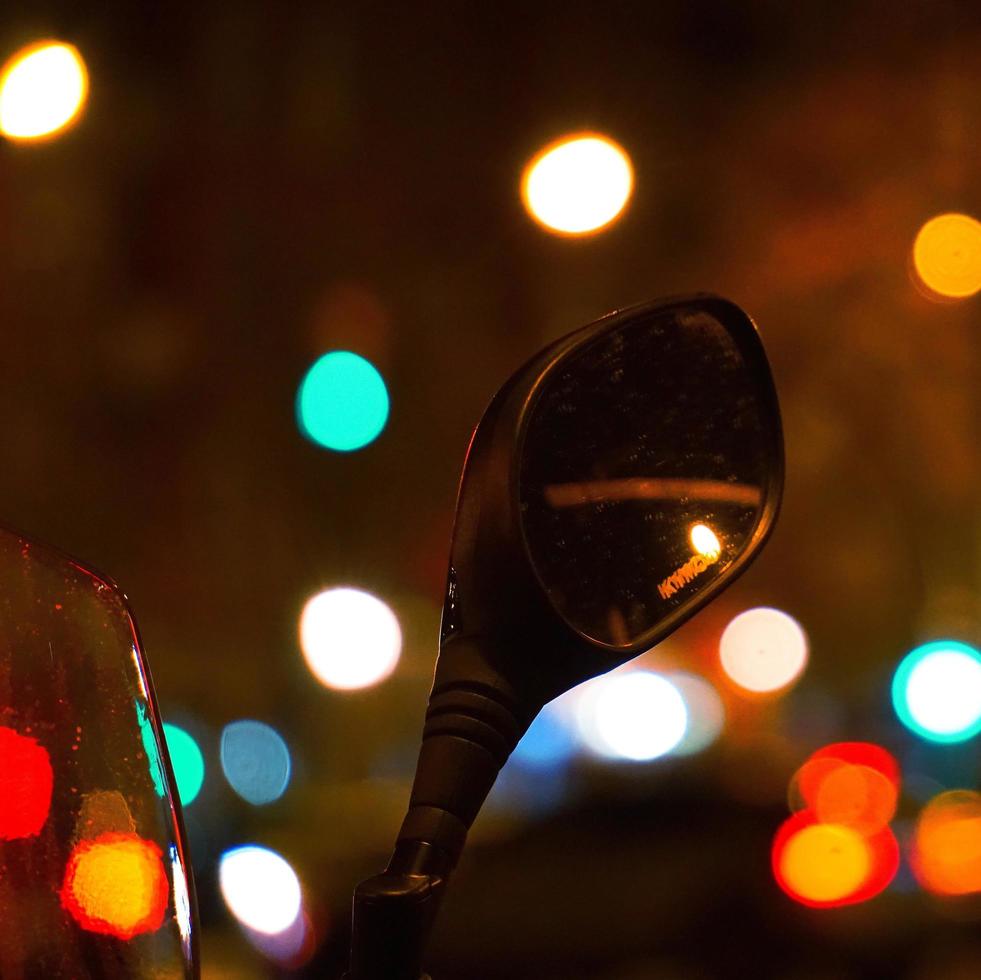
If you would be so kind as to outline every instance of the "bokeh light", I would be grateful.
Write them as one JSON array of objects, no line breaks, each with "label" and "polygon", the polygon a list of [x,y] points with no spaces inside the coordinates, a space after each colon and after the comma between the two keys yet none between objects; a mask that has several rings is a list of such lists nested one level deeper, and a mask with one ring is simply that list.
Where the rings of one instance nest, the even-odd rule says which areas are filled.
[{"label": "bokeh light", "polygon": [[724,629],[720,642],[720,660],[726,674],[739,688],[756,693],[768,693],[786,688],[798,678],[806,666],[808,655],[808,643],[804,631],[794,618],[779,610],[767,607],[757,607],[738,614]]},{"label": "bokeh light", "polygon": [[893,678],[892,699],[896,713],[905,726],[918,735],[930,741],[941,743],[961,742],[977,735],[981,730],[981,653],[967,644],[950,640],[941,640],[925,644],[914,649],[902,660]]},{"label": "bokeh light", "polygon": [[223,771],[230,785],[246,801],[255,805],[267,804],[280,798],[288,787],[291,771],[291,759],[289,750],[283,738],[270,726],[255,720],[241,720],[228,724],[222,732],[220,743],[220,758]]},{"label": "bokeh light", "polygon": [[53,772],[47,750],[33,738],[8,727],[0,726],[0,841],[36,836],[41,830],[48,817],[53,789]]},{"label": "bokeh light", "polygon": [[79,51],[72,45],[54,41],[42,41],[16,52],[0,70],[0,133],[12,139],[29,140],[51,136],[65,129],[78,115],[85,102],[88,92],[88,73]]},{"label": "bokeh light", "polygon": [[564,765],[574,756],[576,749],[576,739],[561,710],[547,704],[534,720],[513,751],[511,758],[520,765],[533,769],[550,768]]},{"label": "bokeh light", "polygon": [[160,849],[152,842],[131,834],[109,832],[90,840],[82,840],[73,850],[68,862],[61,894],[62,904],[84,930],[127,939],[139,934],[154,931],[162,925],[168,904],[169,887]]},{"label": "bokeh light", "polygon": [[219,885],[224,901],[231,912],[241,924],[260,933],[275,934],[290,928],[301,913],[302,893],[297,875],[288,862],[279,854],[267,848],[256,845],[246,845],[225,852],[219,862]]},{"label": "bokeh light", "polygon": [[186,806],[193,802],[202,787],[205,774],[205,768],[203,755],[195,739],[183,729],[170,723],[164,723],[163,729],[181,803]]},{"label": "bokeh light", "polygon": [[525,168],[521,185],[522,200],[528,213],[548,230],[569,235],[583,235],[598,231],[608,225],[621,214],[631,194],[633,186],[633,170],[628,156],[622,147],[607,137],[594,134],[579,134],[562,138],[539,152]]},{"label": "bokeh light", "polygon": [[334,351],[321,356],[309,369],[298,390],[296,407],[299,426],[304,435],[317,444],[338,452],[350,452],[364,447],[376,439],[385,426],[389,412],[389,396],[384,380],[376,368],[367,359],[348,351]]},{"label": "bokeh light", "polygon": [[835,743],[815,752],[796,773],[791,781],[790,798],[792,810],[811,809],[819,822],[848,826],[867,837],[876,834],[889,824],[895,814],[899,792],[899,769],[895,760],[885,749],[870,743]]},{"label": "bokeh light", "polygon": [[671,754],[684,756],[698,753],[709,747],[720,735],[725,723],[725,709],[721,698],[713,685],[703,678],[687,672],[673,671],[664,675],[681,693],[687,712],[687,722],[684,736],[674,748]]},{"label": "bokeh light", "polygon": [[958,213],[947,213],[934,217],[925,223],[916,236],[913,248],[913,268],[920,282],[934,295],[952,299],[966,298],[981,290],[981,222],[967,215]]},{"label": "bokeh light", "polygon": [[981,892],[981,794],[967,790],[954,790],[940,794],[926,805],[917,822],[911,850],[911,865],[918,880],[925,889],[940,895],[963,895]]},{"label": "bokeh light", "polygon": [[263,932],[244,926],[243,931],[250,944],[266,957],[285,969],[296,970],[307,962],[316,950],[317,936],[309,915],[303,908],[287,929],[272,934]]},{"label": "bokeh light", "polygon": [[868,901],[884,890],[897,875],[900,863],[899,844],[889,824],[896,811],[901,774],[896,759],[881,746],[863,742],[841,742],[827,745],[814,752],[792,778],[790,788],[790,808],[797,811],[777,830],[771,854],[773,874],[781,888],[794,900],[817,909]]},{"label": "bokeh light", "polygon": [[777,831],[771,853],[773,875],[783,891],[799,903],[816,908],[827,908],[865,902],[881,893],[896,876],[900,862],[899,843],[890,828],[884,827],[873,834],[865,835],[853,827],[819,821],[813,811],[806,810],[790,817]]},{"label": "bokeh light", "polygon": [[813,821],[801,821],[792,816],[784,827],[791,827],[791,833],[777,835],[772,858],[775,877],[783,889],[794,899],[815,906],[828,906],[845,903],[865,882],[872,864],[869,849],[863,836],[852,828]]},{"label": "bokeh light", "polygon": [[685,736],[688,720],[687,710],[681,692],[669,679],[652,671],[631,670],[605,676],[594,681],[578,703],[577,720],[580,734],[588,749],[601,756],[634,761],[649,761],[665,755],[677,747]]},{"label": "bokeh light", "polygon": [[350,690],[368,687],[381,681],[392,673],[400,657],[402,638],[399,623],[394,613],[383,601],[368,593],[354,588],[341,587],[324,590],[307,601],[300,616],[300,645],[308,667],[321,683],[328,687],[340,690]]},{"label": "bokeh light", "polygon": [[721,544],[715,532],[705,524],[699,523],[692,526],[690,533],[690,540],[695,551],[705,557],[717,559],[721,551]]}]

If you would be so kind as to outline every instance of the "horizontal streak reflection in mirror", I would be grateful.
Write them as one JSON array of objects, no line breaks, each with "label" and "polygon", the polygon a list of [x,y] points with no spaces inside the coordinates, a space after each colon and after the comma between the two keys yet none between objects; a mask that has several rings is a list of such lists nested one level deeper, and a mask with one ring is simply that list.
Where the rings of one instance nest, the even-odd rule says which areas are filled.
[{"label": "horizontal streak reflection in mirror", "polygon": [[544,487],[544,496],[549,505],[557,508],[572,507],[589,503],[635,500],[682,499],[731,503],[751,507],[759,507],[762,497],[761,488],[750,485],[711,480],[628,478],[624,479],[555,484]]}]

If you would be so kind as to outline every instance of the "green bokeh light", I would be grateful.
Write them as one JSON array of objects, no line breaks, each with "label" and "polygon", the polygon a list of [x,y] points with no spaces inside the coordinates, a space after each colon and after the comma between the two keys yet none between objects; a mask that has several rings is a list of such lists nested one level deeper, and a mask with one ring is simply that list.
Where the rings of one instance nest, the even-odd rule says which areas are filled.
[{"label": "green bokeh light", "polygon": [[308,371],[300,386],[297,396],[297,420],[302,433],[311,440],[327,448],[341,452],[357,450],[372,442],[384,428],[389,414],[389,398],[385,382],[376,368],[363,357],[348,351],[334,351],[320,357]]},{"label": "green bokeh light", "polygon": [[163,728],[181,802],[185,806],[193,802],[200,790],[203,783],[205,771],[203,756],[194,738],[184,730],[170,723],[164,723]]}]

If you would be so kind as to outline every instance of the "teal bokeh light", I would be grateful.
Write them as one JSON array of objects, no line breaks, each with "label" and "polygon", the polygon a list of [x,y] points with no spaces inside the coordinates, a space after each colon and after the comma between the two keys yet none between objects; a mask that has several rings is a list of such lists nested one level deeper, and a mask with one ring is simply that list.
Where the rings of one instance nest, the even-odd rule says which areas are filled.
[{"label": "teal bokeh light", "polygon": [[906,655],[897,669],[892,682],[892,700],[897,716],[910,731],[929,741],[942,744],[963,742],[981,733],[981,652],[965,643],[952,640],[940,640],[921,645]]},{"label": "teal bokeh light", "polygon": [[180,799],[182,805],[189,805],[197,796],[204,781],[205,769],[203,756],[194,738],[187,732],[175,725],[164,722],[163,729]]},{"label": "teal bokeh light", "polygon": [[354,451],[371,443],[383,430],[389,414],[389,396],[384,380],[376,368],[363,357],[349,351],[333,351],[322,356],[311,367],[300,385],[297,396],[297,419],[301,432],[313,442],[338,452]]}]

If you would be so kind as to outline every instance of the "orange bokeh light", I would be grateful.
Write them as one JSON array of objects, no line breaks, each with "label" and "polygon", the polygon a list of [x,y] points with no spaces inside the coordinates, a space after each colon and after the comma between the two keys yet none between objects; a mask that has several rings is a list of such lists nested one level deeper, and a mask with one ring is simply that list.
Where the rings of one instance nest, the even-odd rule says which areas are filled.
[{"label": "orange bokeh light", "polygon": [[911,863],[916,877],[925,889],[940,895],[963,895],[981,892],[981,793],[965,790],[955,790],[940,794],[927,804],[918,820],[911,852]]},{"label": "orange bokeh light", "polygon": [[809,758],[792,779],[790,793],[791,809],[812,809],[819,822],[839,824],[850,827],[867,836],[876,834],[889,824],[896,811],[899,788],[899,767],[895,759],[885,750],[870,743],[838,743],[821,748]]},{"label": "orange bokeh light", "polygon": [[928,296],[953,300],[968,297],[981,290],[981,223],[969,215],[958,213],[946,213],[932,218],[921,227],[914,242],[912,257],[916,281],[924,287]]},{"label": "orange bokeh light", "polygon": [[134,834],[110,832],[79,843],[70,854],[61,895],[62,904],[84,930],[129,939],[138,934],[155,931],[162,925],[169,898],[169,888],[160,850],[155,844]]}]

